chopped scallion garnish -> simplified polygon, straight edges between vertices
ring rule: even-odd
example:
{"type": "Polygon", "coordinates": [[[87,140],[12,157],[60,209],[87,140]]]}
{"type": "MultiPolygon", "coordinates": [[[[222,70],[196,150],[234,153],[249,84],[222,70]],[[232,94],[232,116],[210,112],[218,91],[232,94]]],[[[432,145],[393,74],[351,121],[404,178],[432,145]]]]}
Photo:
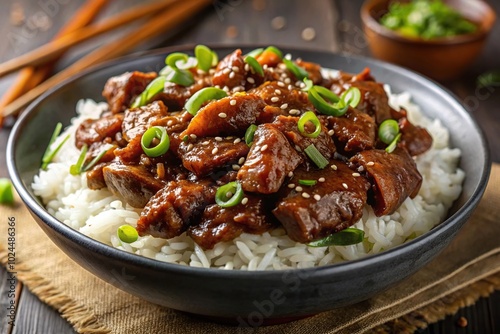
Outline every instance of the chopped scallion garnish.
{"type": "Polygon", "coordinates": [[[196,115],[198,111],[205,102],[213,100],[218,100],[222,98],[227,96],[227,92],[221,89],[213,87],[205,87],[194,94],[189,98],[185,105],[185,109],[194,116],[196,115]]]}
{"type": "Polygon", "coordinates": [[[110,148],[102,150],[97,156],[96,156],[85,166],[82,168],[82,172],[85,172],[93,168],[102,158],[111,148],[110,148]]]}
{"type": "Polygon", "coordinates": [[[394,151],[401,136],[401,133],[398,133],[394,139],[386,148],[386,152],[391,153],[394,151]]]}
{"type": "Polygon", "coordinates": [[[71,165],[69,170],[71,175],[78,175],[82,172],[83,168],[83,165],[88,149],[87,143],[82,146],[81,152],[77,161],[76,164],[71,165]]]}
{"type": "Polygon", "coordinates": [[[263,48],[258,48],[256,49],[255,49],[249,52],[247,55],[248,56],[255,58],[262,54],[264,50],[263,48]]]}
{"type": "Polygon", "coordinates": [[[337,95],[328,89],[322,86],[314,85],[308,92],[308,98],[311,103],[315,106],[318,111],[324,114],[338,117],[344,115],[350,105],[344,103],[337,95]]]}
{"type": "Polygon", "coordinates": [[[149,83],[143,92],[136,98],[130,108],[137,108],[145,105],[157,94],[163,91],[164,89],[166,78],[163,76],[159,76],[149,83]]]}
{"type": "Polygon", "coordinates": [[[343,104],[348,105],[352,107],[352,108],[356,108],[359,103],[361,100],[361,94],[360,90],[356,87],[350,87],[350,88],[342,93],[340,99],[345,103],[343,104]]]}
{"type": "Polygon", "coordinates": [[[261,76],[264,76],[264,71],[261,65],[260,64],[254,57],[250,56],[246,56],[244,60],[252,69],[253,72],[261,76]]]}
{"type": "Polygon", "coordinates": [[[326,167],[327,166],[329,162],[318,150],[314,145],[315,144],[310,145],[304,149],[304,151],[311,160],[316,164],[318,168],[322,169],[326,167]]]}
{"type": "Polygon", "coordinates": [[[362,242],[364,238],[364,231],[356,228],[348,228],[332,234],[322,239],[314,241],[308,244],[309,247],[315,247],[338,246],[342,246],[353,245],[362,242]]]}
{"type": "Polygon", "coordinates": [[[303,81],[305,83],[305,87],[301,89],[303,90],[301,91],[305,91],[306,92],[310,90],[313,86],[313,81],[307,78],[304,78],[303,81]]]}
{"type": "Polygon", "coordinates": [[[188,55],[184,53],[180,53],[172,53],[167,56],[165,62],[167,64],[167,68],[162,69],[160,74],[165,75],[165,80],[179,85],[186,86],[191,86],[194,82],[194,77],[192,73],[188,69],[179,67],[178,62],[183,62],[184,64],[188,64],[190,59],[188,55]]]}
{"type": "Polygon", "coordinates": [[[302,80],[305,78],[308,78],[309,75],[307,71],[303,68],[299,66],[289,59],[283,58],[282,60],[284,64],[285,64],[287,68],[297,79],[302,80]]]}
{"type": "Polygon", "coordinates": [[[141,138],[141,146],[145,154],[150,157],[157,157],[162,155],[166,153],[170,146],[170,140],[165,128],[160,126],[153,126],[146,131],[141,138]],[[150,146],[155,139],[159,141],[155,146],[151,147],[150,146]]]}
{"type": "Polygon", "coordinates": [[[257,126],[255,124],[251,124],[247,129],[245,133],[244,140],[245,138],[245,142],[249,147],[253,143],[254,135],[255,131],[257,130],[257,126]]]}
{"type": "Polygon", "coordinates": [[[129,225],[121,225],[117,230],[117,235],[121,241],[127,243],[131,243],[135,242],[138,238],[138,234],[137,230],[133,227],[129,225]]]}
{"type": "Polygon", "coordinates": [[[213,52],[211,49],[204,45],[197,45],[194,50],[195,56],[197,60],[198,64],[198,68],[204,71],[204,72],[208,72],[209,70],[213,65],[213,52]]]}
{"type": "Polygon", "coordinates": [[[244,197],[244,193],[241,184],[237,181],[233,181],[219,187],[216,192],[215,199],[216,203],[220,206],[225,208],[234,206],[240,203],[244,197]]]}
{"type": "Polygon", "coordinates": [[[14,197],[12,188],[12,184],[9,178],[0,178],[0,204],[12,204],[14,201],[14,197]]]}
{"type": "Polygon", "coordinates": [[[399,126],[397,121],[393,119],[387,119],[382,122],[379,127],[378,132],[378,136],[381,141],[386,144],[390,144],[395,138],[399,132],[399,126]]]}
{"type": "Polygon", "coordinates": [[[281,50],[280,50],[277,48],[273,46],[269,46],[262,52],[268,52],[268,51],[272,52],[278,56],[278,57],[282,59],[283,58],[283,54],[282,54],[281,50]]]}
{"type": "Polygon", "coordinates": [[[299,131],[302,135],[307,137],[314,138],[318,137],[321,132],[322,127],[320,122],[315,113],[311,111],[306,111],[299,119],[297,125],[299,131]],[[310,122],[315,126],[315,130],[312,132],[307,132],[305,127],[308,122],[310,122]]]}
{"type": "Polygon", "coordinates": [[[57,147],[52,150],[51,147],[59,135],[62,129],[62,124],[58,123],[55,128],[48,145],[44,154],[42,158],[42,162],[41,169],[45,171],[47,167],[57,153],[68,139],[69,139],[70,135],[68,134],[57,146],[57,147]]]}
{"type": "Polygon", "coordinates": [[[313,186],[317,184],[317,180],[301,179],[298,181],[300,185],[309,186],[313,186]]]}

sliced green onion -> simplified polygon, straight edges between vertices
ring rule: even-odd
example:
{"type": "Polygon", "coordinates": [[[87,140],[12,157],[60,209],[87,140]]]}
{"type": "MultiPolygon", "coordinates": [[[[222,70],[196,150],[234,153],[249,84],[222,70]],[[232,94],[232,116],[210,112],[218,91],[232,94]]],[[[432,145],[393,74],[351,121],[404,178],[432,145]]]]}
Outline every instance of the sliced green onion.
{"type": "Polygon", "coordinates": [[[183,53],[176,52],[168,55],[165,60],[165,63],[172,68],[172,69],[177,70],[179,69],[177,63],[179,61],[181,61],[185,63],[188,61],[189,57],[187,54],[183,53]]]}
{"type": "Polygon", "coordinates": [[[322,169],[326,167],[327,166],[329,162],[318,150],[314,145],[315,144],[310,145],[304,149],[304,151],[311,160],[316,164],[318,168],[322,169]]]}
{"type": "Polygon", "coordinates": [[[64,144],[69,138],[70,136],[69,134],[61,141],[57,147],[52,150],[51,149],[52,144],[53,144],[59,135],[62,129],[62,124],[58,123],[55,128],[48,145],[44,154],[42,158],[42,162],[41,169],[45,171],[47,167],[54,157],[64,144]]]}
{"type": "Polygon", "coordinates": [[[356,87],[350,87],[350,88],[342,93],[340,99],[345,103],[343,104],[348,105],[352,107],[352,108],[356,108],[359,103],[361,100],[361,94],[360,90],[356,87]]]}
{"type": "Polygon", "coordinates": [[[364,238],[364,231],[356,228],[348,228],[332,234],[322,239],[312,242],[307,245],[310,247],[315,247],[338,246],[342,246],[353,245],[362,242],[364,238]]]}
{"type": "Polygon", "coordinates": [[[195,56],[198,62],[198,68],[204,71],[204,72],[208,72],[211,67],[212,67],[213,61],[213,52],[211,49],[204,45],[197,45],[194,50],[195,56]]]}
{"type": "Polygon", "coordinates": [[[401,136],[401,133],[398,133],[394,139],[385,149],[387,153],[392,153],[395,149],[398,142],[401,136]]]}
{"type": "Polygon", "coordinates": [[[165,128],[160,126],[153,126],[146,131],[141,138],[141,146],[145,154],[150,157],[157,157],[162,155],[166,153],[170,146],[170,140],[165,128]],[[149,147],[154,139],[158,139],[159,143],[153,147],[149,147]]]}
{"type": "Polygon", "coordinates": [[[168,73],[168,74],[165,78],[166,81],[174,83],[178,85],[185,86],[185,87],[190,86],[195,82],[193,74],[187,70],[185,70],[175,69],[168,73]]]}
{"type": "Polygon", "coordinates": [[[314,138],[318,137],[321,132],[322,127],[320,122],[315,113],[311,111],[306,111],[299,119],[297,125],[299,131],[302,135],[310,138],[314,138]],[[314,132],[310,133],[306,131],[305,127],[308,122],[311,122],[315,127],[315,128],[314,132]]]}
{"type": "Polygon", "coordinates": [[[166,78],[163,76],[159,76],[152,81],[151,81],[142,93],[136,98],[130,108],[137,108],[145,105],[157,94],[163,91],[164,89],[166,78]]]}
{"type": "Polygon", "coordinates": [[[303,68],[299,66],[289,59],[283,58],[282,60],[284,64],[285,64],[287,68],[297,79],[302,80],[305,78],[308,78],[309,75],[307,71],[303,68]]]}
{"type": "Polygon", "coordinates": [[[0,204],[9,204],[9,205],[14,203],[14,198],[11,180],[7,178],[0,178],[0,204]]]}
{"type": "Polygon", "coordinates": [[[218,54],[214,51],[212,51],[212,65],[211,63],[212,67],[218,66],[216,65],[219,63],[219,59],[218,54]]]}
{"type": "Polygon", "coordinates": [[[213,87],[205,87],[194,94],[189,98],[185,105],[185,109],[194,116],[196,115],[198,111],[205,102],[213,100],[218,100],[222,98],[227,96],[227,92],[221,89],[213,87]]]}
{"type": "Polygon", "coordinates": [[[244,193],[241,185],[238,181],[234,181],[226,184],[218,188],[216,192],[215,199],[216,203],[220,206],[225,208],[234,206],[240,203],[244,197],[244,193]]]}
{"type": "Polygon", "coordinates": [[[117,235],[121,241],[127,243],[131,243],[135,242],[138,238],[138,234],[137,230],[133,227],[129,225],[121,225],[117,230],[117,235]]]}
{"type": "Polygon", "coordinates": [[[261,65],[260,64],[254,57],[250,56],[246,56],[244,60],[247,64],[249,64],[255,74],[256,73],[260,75],[260,76],[264,76],[264,71],[261,65]]]}
{"type": "Polygon", "coordinates": [[[110,148],[102,150],[96,157],[95,157],[84,167],[82,168],[82,172],[85,172],[93,168],[102,158],[111,148],[110,148]]]}
{"type": "Polygon", "coordinates": [[[184,135],[182,138],[183,143],[184,142],[188,142],[189,138],[189,136],[188,135],[184,135]]]}
{"type": "Polygon", "coordinates": [[[489,71],[491,72],[486,72],[478,76],[477,80],[477,84],[479,88],[492,87],[496,87],[500,86],[500,71],[489,71]]]}
{"type": "Polygon", "coordinates": [[[328,89],[322,86],[314,85],[308,92],[308,98],[311,103],[315,106],[318,111],[324,114],[338,117],[344,115],[348,108],[348,106],[334,93],[328,89]]]}
{"type": "Polygon", "coordinates": [[[254,135],[255,131],[257,130],[257,126],[255,124],[251,124],[247,129],[245,133],[244,140],[245,138],[245,142],[249,147],[253,143],[254,135]]]}
{"type": "Polygon", "coordinates": [[[393,119],[387,119],[380,124],[378,131],[378,136],[381,141],[386,144],[390,144],[395,138],[400,131],[399,126],[397,121],[393,119]]]}
{"type": "Polygon", "coordinates": [[[282,54],[281,50],[280,50],[277,48],[273,46],[269,46],[264,50],[265,51],[263,52],[270,51],[274,53],[280,58],[282,59],[283,58],[283,54],[282,54]]]}
{"type": "Polygon", "coordinates": [[[305,91],[306,92],[310,90],[313,86],[313,81],[307,78],[304,78],[303,81],[305,83],[305,87],[301,89],[303,90],[301,91],[305,91]]]}
{"type": "Polygon", "coordinates": [[[82,172],[83,166],[88,149],[88,148],[87,144],[84,144],[81,150],[81,152],[76,164],[71,165],[69,170],[71,175],[78,175],[82,172]]]}
{"type": "Polygon", "coordinates": [[[255,58],[262,54],[264,50],[263,48],[258,48],[256,49],[255,49],[249,52],[247,55],[248,56],[255,58]]]}
{"type": "Polygon", "coordinates": [[[298,179],[300,180],[298,181],[300,185],[309,186],[313,186],[317,184],[317,180],[302,179],[298,179]]]}

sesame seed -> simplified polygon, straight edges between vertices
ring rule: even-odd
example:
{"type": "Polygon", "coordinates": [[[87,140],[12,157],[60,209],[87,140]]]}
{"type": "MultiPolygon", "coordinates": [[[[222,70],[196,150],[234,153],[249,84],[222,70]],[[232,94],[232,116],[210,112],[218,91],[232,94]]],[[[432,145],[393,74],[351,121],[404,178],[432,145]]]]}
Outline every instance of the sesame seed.
{"type": "Polygon", "coordinates": [[[333,129],[332,129],[328,131],[328,135],[331,136],[335,135],[333,134],[335,133],[333,129]]]}
{"type": "Polygon", "coordinates": [[[337,170],[337,166],[334,164],[332,164],[331,167],[333,170],[337,170]]]}
{"type": "Polygon", "coordinates": [[[301,152],[302,151],[300,147],[297,145],[295,145],[295,149],[299,152],[301,152]]]}
{"type": "Polygon", "coordinates": [[[299,186],[295,187],[295,190],[298,192],[302,192],[303,190],[303,188],[299,186]]]}
{"type": "Polygon", "coordinates": [[[231,136],[228,136],[224,139],[231,140],[235,137],[231,136]]]}
{"type": "Polygon", "coordinates": [[[266,150],[267,150],[268,146],[268,145],[266,144],[261,147],[260,151],[263,152],[266,150]]]}
{"type": "Polygon", "coordinates": [[[359,166],[357,170],[360,172],[363,172],[364,171],[364,167],[363,166],[359,166]]]}
{"type": "Polygon", "coordinates": [[[302,87],[303,84],[305,88],[305,83],[304,83],[301,81],[296,81],[295,84],[295,86],[300,87],[302,87]]]}
{"type": "Polygon", "coordinates": [[[359,177],[360,175],[360,174],[356,172],[351,174],[353,175],[351,176],[355,177],[359,177]]]}
{"type": "Polygon", "coordinates": [[[246,70],[244,71],[249,71],[250,69],[250,68],[249,64],[245,64],[244,69],[246,70]]]}
{"type": "Polygon", "coordinates": [[[245,159],[246,158],[242,157],[238,160],[238,164],[242,165],[245,161],[245,159]]]}
{"type": "Polygon", "coordinates": [[[237,72],[239,72],[239,68],[237,66],[233,66],[232,69],[232,71],[237,72]]]}
{"type": "Polygon", "coordinates": [[[233,88],[233,92],[237,92],[244,91],[245,88],[242,86],[237,86],[233,88]]]}
{"type": "Polygon", "coordinates": [[[368,166],[373,166],[375,163],[373,161],[371,161],[365,164],[368,166]]]}
{"type": "Polygon", "coordinates": [[[208,73],[213,75],[213,73],[214,75],[216,71],[214,70],[216,69],[210,69],[208,73]]]}
{"type": "MultiPolygon", "coordinates": [[[[203,70],[199,69],[197,71],[198,76],[199,75],[203,75],[205,72],[203,70]]],[[[197,82],[202,81],[202,79],[201,79],[197,82]]]]}
{"type": "Polygon", "coordinates": [[[232,168],[234,171],[238,171],[240,168],[240,166],[236,164],[234,164],[233,163],[232,168]]]}
{"type": "Polygon", "coordinates": [[[263,67],[264,70],[268,69],[268,65],[266,64],[264,64],[263,67]]]}
{"type": "Polygon", "coordinates": [[[281,94],[281,90],[277,89],[275,90],[275,94],[280,95],[281,94]]]}
{"type": "Polygon", "coordinates": [[[278,80],[277,85],[281,87],[285,87],[285,84],[283,82],[279,81],[278,80]]]}
{"type": "Polygon", "coordinates": [[[227,114],[222,112],[223,113],[219,113],[218,116],[221,118],[226,118],[227,116],[227,114]]]}
{"type": "Polygon", "coordinates": [[[281,109],[285,110],[288,106],[288,105],[289,104],[285,103],[281,105],[280,108],[281,109]]]}
{"type": "Polygon", "coordinates": [[[197,82],[198,85],[202,85],[204,83],[203,79],[199,79],[197,82]]]}
{"type": "Polygon", "coordinates": [[[287,90],[292,90],[294,88],[290,83],[287,88],[289,89],[287,90]]]}
{"type": "Polygon", "coordinates": [[[292,60],[292,56],[289,52],[288,54],[286,54],[284,58],[289,59],[287,60],[292,60]]]}
{"type": "Polygon", "coordinates": [[[256,83],[255,82],[254,78],[250,77],[247,77],[247,81],[252,84],[256,83]]]}
{"type": "Polygon", "coordinates": [[[202,141],[202,145],[208,145],[211,143],[208,141],[204,141],[203,143],[202,141]]]}
{"type": "Polygon", "coordinates": [[[348,185],[346,183],[342,183],[342,186],[346,189],[348,189],[348,185]]]}
{"type": "Polygon", "coordinates": [[[289,112],[290,115],[296,115],[300,114],[300,111],[297,109],[291,109],[289,112]]]}
{"type": "Polygon", "coordinates": [[[315,200],[318,201],[321,199],[321,196],[317,194],[315,194],[314,197],[315,200]]]}
{"type": "Polygon", "coordinates": [[[244,197],[241,202],[241,204],[246,205],[248,202],[248,198],[246,197],[244,197]]]}
{"type": "Polygon", "coordinates": [[[230,79],[231,77],[231,79],[235,77],[235,72],[230,72],[229,77],[230,79]]]}
{"type": "Polygon", "coordinates": [[[288,174],[288,177],[291,177],[289,178],[293,177],[294,174],[291,170],[288,174]]]}
{"type": "Polygon", "coordinates": [[[229,74],[230,70],[229,68],[224,68],[222,72],[224,73],[222,74],[229,74]]]}
{"type": "Polygon", "coordinates": [[[169,126],[173,125],[173,120],[170,120],[167,122],[167,126],[169,126]]]}
{"type": "Polygon", "coordinates": [[[304,192],[302,193],[302,197],[306,198],[310,198],[310,195],[308,193],[304,192]]]}
{"type": "Polygon", "coordinates": [[[294,183],[290,183],[289,185],[288,183],[288,188],[292,189],[295,188],[295,184],[294,183]]]}
{"type": "Polygon", "coordinates": [[[213,87],[220,89],[221,88],[220,85],[216,85],[213,87]]]}
{"type": "Polygon", "coordinates": [[[218,148],[217,147],[213,149],[211,153],[214,154],[216,154],[218,152],[218,148]]]}
{"type": "Polygon", "coordinates": [[[193,147],[194,147],[192,143],[190,143],[187,147],[187,151],[189,151],[193,149],[193,147]]]}
{"type": "Polygon", "coordinates": [[[237,144],[241,142],[241,139],[240,138],[236,138],[233,142],[233,144],[237,144]]]}
{"type": "Polygon", "coordinates": [[[190,138],[194,140],[198,139],[197,138],[196,134],[190,134],[190,138]]]}
{"type": "Polygon", "coordinates": [[[236,106],[236,100],[232,99],[230,101],[230,105],[234,106],[235,104],[236,106]]]}
{"type": "Polygon", "coordinates": [[[320,177],[318,180],[318,182],[325,182],[326,181],[324,177],[320,177]]]}
{"type": "Polygon", "coordinates": [[[225,194],[227,199],[228,198],[229,198],[233,196],[233,193],[230,191],[229,191],[225,194]]]}
{"type": "Polygon", "coordinates": [[[283,70],[287,69],[286,68],[286,65],[284,63],[280,63],[279,65],[278,63],[278,67],[283,70]]]}
{"type": "Polygon", "coordinates": [[[284,79],[284,83],[288,85],[291,83],[291,79],[288,77],[284,79]]]}
{"type": "Polygon", "coordinates": [[[221,89],[224,90],[225,92],[229,92],[229,87],[227,86],[225,86],[221,89]]]}
{"type": "Polygon", "coordinates": [[[278,102],[279,101],[279,97],[272,97],[271,100],[271,102],[278,102]]]}

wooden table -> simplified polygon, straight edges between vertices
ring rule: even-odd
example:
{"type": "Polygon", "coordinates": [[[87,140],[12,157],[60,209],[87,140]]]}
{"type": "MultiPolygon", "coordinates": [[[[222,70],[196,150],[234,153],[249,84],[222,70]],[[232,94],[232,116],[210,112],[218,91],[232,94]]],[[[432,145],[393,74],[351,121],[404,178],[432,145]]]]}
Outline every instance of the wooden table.
{"type": "MultiPolygon", "coordinates": [[[[167,34],[138,48],[143,49],[161,46],[198,43],[239,45],[245,43],[273,44],[294,47],[302,47],[333,51],[346,55],[353,54],[369,56],[370,53],[362,32],[359,15],[362,0],[312,0],[308,1],[262,0],[215,0],[212,6],[176,31],[167,34]],[[314,29],[315,35],[311,37],[311,29],[304,31],[307,27],[314,29]]],[[[38,1],[18,0],[0,4],[0,34],[3,38],[0,44],[0,61],[11,59],[48,41],[51,37],[83,1],[79,0],[67,1],[38,1]],[[24,11],[25,20],[16,26],[10,18],[12,3],[18,3],[24,11]]],[[[498,20],[484,52],[469,70],[458,80],[445,84],[469,110],[484,130],[489,141],[493,161],[500,162],[500,88],[477,90],[474,79],[482,72],[493,69],[500,70],[500,20],[498,20]]],[[[500,333],[500,292],[496,292],[489,298],[483,298],[473,305],[418,333],[474,333],[489,334],[500,333]],[[469,325],[465,328],[458,327],[456,323],[461,315],[468,319],[469,325]]],[[[43,303],[18,283],[18,309],[13,333],[73,333],[72,327],[52,309],[43,303]]],[[[0,266],[0,333],[7,333],[7,272],[0,266]]],[[[10,127],[0,129],[0,177],[6,177],[5,149],[10,127]]],[[[142,1],[137,0],[111,1],[102,17],[142,1]]],[[[61,61],[61,68],[76,58],[92,49],[95,44],[87,43],[73,51],[61,61]]],[[[4,92],[13,80],[12,76],[0,80],[0,95],[4,92]]],[[[500,1],[488,0],[491,5],[500,13],[500,1]]],[[[110,34],[95,41],[101,43],[112,38],[117,34],[110,34]]],[[[1,217],[3,224],[6,217],[1,217]]]]}

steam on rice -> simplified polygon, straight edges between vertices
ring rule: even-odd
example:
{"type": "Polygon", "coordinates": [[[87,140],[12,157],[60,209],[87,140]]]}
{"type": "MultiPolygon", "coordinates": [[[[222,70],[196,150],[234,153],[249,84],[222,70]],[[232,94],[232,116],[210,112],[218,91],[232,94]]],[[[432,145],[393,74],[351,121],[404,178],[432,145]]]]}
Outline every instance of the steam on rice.
{"type": "Polygon", "coordinates": [[[196,267],[250,270],[264,270],[314,267],[357,259],[395,247],[430,230],[445,218],[448,209],[461,192],[464,172],[457,167],[461,153],[459,149],[449,148],[449,133],[439,120],[432,120],[424,116],[418,106],[412,103],[410,93],[394,94],[386,87],[391,107],[398,109],[401,105],[407,110],[412,123],[426,128],[433,138],[433,147],[415,159],[423,180],[422,186],[416,198],[406,200],[396,212],[391,215],[376,217],[370,206],[364,208],[362,218],[353,226],[365,231],[365,241],[355,245],[314,248],[292,241],[281,228],[260,235],[244,234],[229,242],[218,243],[212,250],[204,250],[184,234],[168,240],[145,236],[130,244],[120,241],[116,233],[118,227],[126,223],[135,227],[141,210],[132,207],[106,189],[92,190],[87,187],[85,172],[75,177],[69,173],[70,165],[77,160],[80,152],[74,145],[74,134],[79,124],[86,118],[97,118],[108,105],[90,100],[81,100],[77,105],[77,116],[59,139],[70,133],[71,138],[64,145],[46,171],[41,171],[34,179],[32,187],[36,195],[42,199],[48,211],[62,222],[90,237],[119,249],[157,260],[196,267]]]}

